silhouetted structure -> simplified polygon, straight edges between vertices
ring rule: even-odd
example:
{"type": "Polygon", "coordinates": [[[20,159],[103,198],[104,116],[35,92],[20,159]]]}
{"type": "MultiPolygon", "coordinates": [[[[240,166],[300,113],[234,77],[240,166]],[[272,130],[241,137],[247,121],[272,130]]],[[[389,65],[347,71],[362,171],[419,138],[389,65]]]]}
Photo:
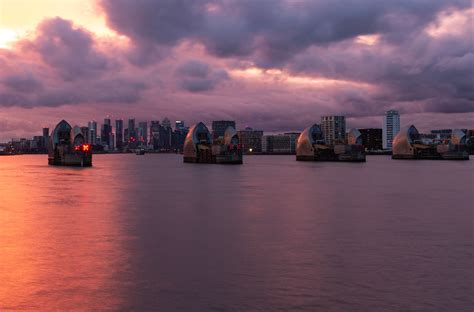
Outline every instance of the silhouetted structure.
{"type": "Polygon", "coordinates": [[[82,133],[81,129],[77,126],[72,129],[70,125],[63,119],[55,128],[51,135],[49,147],[48,160],[49,165],[68,166],[81,166],[83,167],[92,165],[91,145],[86,143],[86,139],[82,133]]]}
{"type": "Polygon", "coordinates": [[[219,137],[223,137],[225,132],[229,126],[235,129],[236,127],[235,121],[227,120],[220,120],[218,121],[212,121],[212,139],[216,141],[219,137]]]}
{"type": "Polygon", "coordinates": [[[383,148],[382,129],[380,128],[366,128],[362,129],[357,129],[360,131],[362,139],[362,144],[366,150],[372,151],[375,150],[382,150],[383,148]]]}
{"type": "Polygon", "coordinates": [[[305,161],[338,161],[359,162],[363,162],[366,160],[365,153],[360,132],[356,129],[349,130],[348,139],[348,144],[326,144],[324,133],[320,126],[317,124],[314,125],[305,129],[301,134],[298,139],[296,150],[296,160],[305,161]]]}
{"type": "Polygon", "coordinates": [[[399,132],[393,141],[392,159],[430,159],[453,160],[468,160],[469,156],[467,148],[467,140],[466,133],[458,129],[452,131],[451,140],[446,144],[435,144],[431,142],[423,141],[418,131],[415,126],[412,125],[399,132]]]}
{"type": "Polygon", "coordinates": [[[249,127],[247,127],[243,130],[238,131],[238,134],[242,148],[244,153],[252,154],[253,153],[262,153],[262,143],[263,131],[259,130],[254,130],[249,127]]]}
{"type": "Polygon", "coordinates": [[[207,127],[200,121],[199,123],[191,127],[185,139],[183,152],[184,154],[183,162],[198,163],[213,163],[212,154],[212,139],[209,131],[207,127]]]}
{"type": "Polygon", "coordinates": [[[208,129],[201,121],[190,129],[186,137],[184,144],[184,162],[199,163],[235,164],[242,164],[242,151],[239,139],[236,130],[232,127],[228,127],[224,133],[223,137],[217,139],[213,145],[212,139],[208,129]]]}

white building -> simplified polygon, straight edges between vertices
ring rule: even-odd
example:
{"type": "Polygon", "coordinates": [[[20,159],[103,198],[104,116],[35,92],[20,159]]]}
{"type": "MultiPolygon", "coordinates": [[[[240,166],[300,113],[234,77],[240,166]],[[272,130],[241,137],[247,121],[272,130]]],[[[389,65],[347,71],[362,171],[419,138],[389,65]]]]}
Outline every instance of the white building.
{"type": "Polygon", "coordinates": [[[325,142],[330,145],[332,144],[341,143],[345,143],[346,125],[345,120],[345,116],[321,116],[321,128],[323,132],[325,142]]]}
{"type": "Polygon", "coordinates": [[[400,130],[400,116],[398,111],[394,110],[385,111],[385,115],[383,117],[383,149],[392,150],[392,144],[393,138],[397,135],[400,130]]]}

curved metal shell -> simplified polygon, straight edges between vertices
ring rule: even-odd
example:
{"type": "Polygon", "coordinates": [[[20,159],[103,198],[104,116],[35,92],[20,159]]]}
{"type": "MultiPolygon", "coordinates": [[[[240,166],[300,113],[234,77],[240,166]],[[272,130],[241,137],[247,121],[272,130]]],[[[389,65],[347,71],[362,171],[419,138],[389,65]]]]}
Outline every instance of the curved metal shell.
{"type": "Polygon", "coordinates": [[[348,144],[351,145],[362,145],[362,137],[361,133],[358,129],[352,128],[348,133],[348,144]]]}
{"type": "Polygon", "coordinates": [[[76,125],[72,130],[71,135],[71,143],[72,141],[74,145],[81,145],[85,143],[85,139],[80,127],[76,125]]]}
{"type": "Polygon", "coordinates": [[[185,139],[183,151],[185,157],[196,157],[197,153],[197,144],[207,144],[211,145],[212,141],[210,133],[207,127],[201,122],[200,122],[191,127],[185,139]]]}
{"type": "Polygon", "coordinates": [[[453,129],[451,137],[451,143],[454,144],[459,145],[463,145],[467,144],[467,137],[463,130],[457,129],[453,129]]]}
{"type": "Polygon", "coordinates": [[[66,139],[70,139],[70,136],[72,128],[68,122],[64,120],[61,120],[57,125],[53,131],[51,135],[51,140],[50,140],[53,145],[56,144],[60,143],[60,141],[66,139]]]}
{"type": "Polygon", "coordinates": [[[239,138],[236,130],[232,127],[228,127],[225,132],[224,135],[224,144],[227,145],[234,145],[239,144],[239,138]]]}
{"type": "Polygon", "coordinates": [[[314,156],[314,149],[313,145],[317,143],[323,143],[323,133],[321,127],[317,124],[313,124],[313,125],[305,129],[300,135],[297,140],[296,153],[297,156],[314,156]]]}
{"type": "Polygon", "coordinates": [[[419,135],[418,131],[414,125],[409,125],[411,126],[406,127],[399,132],[395,137],[392,143],[392,155],[413,155],[414,151],[413,144],[419,135]]]}

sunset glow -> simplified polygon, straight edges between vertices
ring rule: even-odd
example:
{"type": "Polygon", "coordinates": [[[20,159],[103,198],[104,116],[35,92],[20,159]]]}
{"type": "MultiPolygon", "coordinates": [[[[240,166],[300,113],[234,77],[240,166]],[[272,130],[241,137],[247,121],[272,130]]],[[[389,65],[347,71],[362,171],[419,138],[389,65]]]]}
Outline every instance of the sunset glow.
{"type": "Polygon", "coordinates": [[[179,1],[164,5],[159,1],[144,2],[100,0],[1,0],[0,8],[0,140],[34,133],[36,125],[51,127],[58,118],[69,118],[74,123],[82,124],[91,119],[101,120],[104,116],[146,118],[150,112],[158,118],[183,119],[190,123],[203,119],[202,109],[208,110],[216,118],[230,114],[241,124],[252,125],[257,121],[251,117],[266,112],[268,122],[257,127],[300,129],[304,122],[296,112],[303,111],[308,120],[317,120],[321,115],[333,112],[345,113],[354,126],[368,126],[388,109],[399,109],[408,120],[424,125],[437,124],[441,127],[470,127],[469,119],[474,118],[472,96],[472,69],[473,8],[466,2],[438,2],[421,7],[417,4],[379,5],[364,4],[370,11],[369,16],[342,6],[326,5],[327,0],[289,2],[282,0],[274,1],[271,11],[261,2],[250,8],[248,3],[236,1],[225,2],[201,0],[181,5],[179,1]],[[30,117],[31,129],[25,127],[21,115],[30,117]],[[282,118],[289,122],[285,126],[273,121],[282,118]],[[274,109],[270,113],[265,105],[271,104],[274,109]],[[197,102],[202,106],[201,110],[191,103],[197,102]]]}

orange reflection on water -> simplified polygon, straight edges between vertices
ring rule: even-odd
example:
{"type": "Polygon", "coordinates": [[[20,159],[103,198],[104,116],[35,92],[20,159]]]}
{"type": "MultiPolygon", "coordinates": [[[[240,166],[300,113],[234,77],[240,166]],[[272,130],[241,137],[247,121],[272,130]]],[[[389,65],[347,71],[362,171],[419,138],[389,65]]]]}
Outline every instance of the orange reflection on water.
{"type": "Polygon", "coordinates": [[[1,157],[0,168],[0,255],[0,310],[21,309],[35,310],[78,309],[101,309],[121,304],[120,296],[115,295],[122,276],[127,273],[128,266],[127,255],[124,247],[129,239],[123,232],[120,212],[114,210],[113,200],[121,200],[120,192],[114,194],[114,181],[103,181],[108,172],[102,172],[100,180],[92,167],[87,169],[49,167],[42,156],[1,157]]]}

